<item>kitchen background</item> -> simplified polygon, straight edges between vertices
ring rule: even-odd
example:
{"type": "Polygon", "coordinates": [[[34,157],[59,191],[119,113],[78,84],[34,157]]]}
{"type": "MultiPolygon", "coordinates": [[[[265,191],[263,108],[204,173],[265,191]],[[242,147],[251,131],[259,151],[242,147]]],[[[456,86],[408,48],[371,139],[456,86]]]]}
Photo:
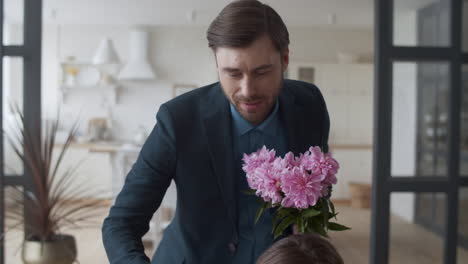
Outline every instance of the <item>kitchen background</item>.
{"type": "MultiPolygon", "coordinates": [[[[175,96],[177,86],[198,87],[218,81],[213,54],[208,47],[205,35],[207,26],[189,22],[192,17],[183,17],[179,24],[157,25],[125,25],[123,21],[97,21],[105,24],[93,24],[86,20],[68,21],[59,9],[46,9],[44,13],[45,24],[43,30],[43,61],[42,98],[44,119],[54,117],[60,105],[64,129],[71,127],[73,121],[80,116],[81,123],[78,141],[70,151],[70,156],[89,155],[80,172],[84,180],[91,180],[99,186],[107,187],[107,192],[103,192],[103,197],[111,198],[113,182],[127,172],[114,169],[116,163],[122,164],[122,160],[112,162],[114,157],[125,158],[138,150],[137,136],[148,134],[155,123],[155,115],[160,105],[175,96]],[[146,31],[148,50],[146,59],[150,64],[156,77],[144,80],[118,80],[119,72],[126,64],[132,50],[130,38],[134,29],[146,31]],[[117,64],[100,66],[93,64],[93,57],[97,56],[99,46],[105,38],[109,38],[119,60],[117,64]],[[90,120],[105,117],[108,130],[107,135],[89,142],[90,120]],[[98,74],[101,68],[111,73],[112,83],[103,85],[98,74]]],[[[373,50],[373,35],[371,23],[351,25],[331,13],[321,17],[321,24],[309,26],[296,22],[289,26],[291,42],[290,49],[291,63],[287,77],[297,78],[301,69],[312,71],[312,76],[302,77],[316,83],[321,89],[328,104],[332,124],[330,142],[333,150],[343,165],[340,182],[335,191],[334,198],[343,199],[349,198],[348,181],[371,182],[372,104],[373,67],[371,63],[373,50]]],[[[9,100],[22,98],[19,82],[22,77],[21,60],[10,61],[12,70],[4,77],[11,88],[9,100]]],[[[21,27],[12,23],[7,25],[6,37],[12,44],[21,40],[21,27]]],[[[170,199],[168,206],[175,207],[175,199],[170,199]]],[[[175,197],[174,192],[168,192],[168,197],[175,197]]],[[[69,16],[69,6],[64,12],[69,16]]],[[[128,169],[130,164],[122,167],[128,169]]]]}
{"type": "MultiPolygon", "coordinates": [[[[64,167],[82,159],[86,159],[77,174],[77,183],[88,182],[103,190],[94,198],[112,200],[121,188],[126,174],[136,159],[142,143],[155,124],[155,116],[161,104],[187,90],[216,82],[217,77],[213,54],[208,47],[205,35],[208,24],[228,1],[110,0],[44,0],[42,44],[42,104],[44,121],[54,118],[59,106],[62,119],[62,131],[68,130],[77,118],[81,120],[79,134],[69,151],[64,167]],[[134,58],[141,64],[148,64],[154,77],[144,78],[118,78],[134,58]]],[[[276,9],[284,19],[290,33],[290,63],[286,77],[314,82],[324,93],[331,119],[330,148],[341,165],[338,183],[334,188],[333,199],[341,206],[342,218],[353,226],[353,230],[335,241],[342,253],[353,263],[365,263],[368,255],[370,189],[372,173],[374,71],[373,58],[374,49],[373,0],[303,0],[289,1],[271,0],[266,2],[276,9]]],[[[418,65],[414,63],[399,63],[395,67],[394,131],[392,173],[396,175],[414,175],[418,167],[416,137],[419,130],[417,120],[418,65]]],[[[415,193],[394,193],[392,197],[392,239],[392,254],[404,259],[415,252],[416,257],[427,256],[422,263],[436,263],[441,258],[443,245],[439,237],[428,235],[415,225],[415,193]],[[393,247],[402,241],[413,242],[418,239],[434,241],[429,248],[393,247]]],[[[433,0],[396,0],[395,44],[417,45],[417,15],[420,10],[439,1],[433,0]]],[[[11,57],[4,59],[4,125],[13,117],[8,112],[8,101],[22,101],[22,59],[11,57]]],[[[23,40],[21,11],[23,0],[6,0],[4,45],[22,44],[23,40]]],[[[20,162],[10,155],[11,151],[5,144],[6,170],[21,171],[20,162]]],[[[164,208],[174,209],[176,204],[176,188],[171,185],[162,204],[164,208]]],[[[84,254],[87,261],[92,252],[105,258],[102,248],[97,247],[84,254]]],[[[134,66],[135,74],[142,73],[140,66],[134,66]]],[[[464,162],[461,169],[468,172],[468,162],[464,162]]],[[[158,231],[166,224],[156,221],[158,231]]],[[[155,216],[170,221],[170,209],[167,217],[155,216]]],[[[468,34],[464,34],[464,44],[468,44],[468,34]]],[[[467,199],[463,191],[460,198],[467,199]]]]}

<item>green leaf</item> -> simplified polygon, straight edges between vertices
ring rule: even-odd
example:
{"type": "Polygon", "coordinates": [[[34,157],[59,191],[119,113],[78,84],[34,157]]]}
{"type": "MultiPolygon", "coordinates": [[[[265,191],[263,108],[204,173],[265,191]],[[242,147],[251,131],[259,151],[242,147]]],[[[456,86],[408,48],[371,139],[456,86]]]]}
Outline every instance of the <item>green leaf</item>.
{"type": "Polygon", "coordinates": [[[326,227],[328,226],[329,213],[329,209],[328,204],[327,202],[324,202],[323,205],[321,212],[322,210],[322,218],[323,226],[326,227]]]}
{"type": "Polygon", "coordinates": [[[310,230],[314,233],[316,233],[321,235],[325,237],[328,237],[327,233],[322,224],[317,218],[310,218],[310,230]]]}
{"type": "Polygon", "coordinates": [[[336,220],[336,216],[339,214],[337,213],[332,213],[331,215],[330,213],[328,219],[335,218],[336,220]]]}
{"type": "Polygon", "coordinates": [[[284,231],[285,229],[295,222],[296,218],[296,216],[292,215],[290,215],[287,217],[279,224],[274,233],[274,239],[278,238],[284,231]]]}
{"type": "Polygon", "coordinates": [[[256,224],[265,210],[268,206],[268,203],[264,203],[263,205],[262,203],[262,207],[261,205],[257,210],[255,218],[255,224],[256,224]]]}
{"type": "Polygon", "coordinates": [[[300,217],[297,219],[299,219],[298,224],[298,229],[299,233],[303,234],[305,232],[304,223],[304,218],[300,217]]]}
{"type": "Polygon", "coordinates": [[[307,218],[313,217],[319,215],[321,212],[312,208],[310,208],[305,210],[304,210],[301,215],[302,217],[307,218]]]}
{"type": "Polygon", "coordinates": [[[328,226],[329,230],[338,231],[350,230],[351,228],[345,226],[334,222],[329,222],[328,226]]]}
{"type": "Polygon", "coordinates": [[[250,189],[246,190],[243,190],[242,193],[249,195],[255,195],[256,194],[256,190],[250,189]]]}
{"type": "Polygon", "coordinates": [[[332,214],[335,214],[336,216],[336,213],[334,205],[332,201],[330,200],[328,200],[330,208],[331,208],[332,214]]]}
{"type": "Polygon", "coordinates": [[[281,210],[285,208],[279,208],[275,213],[275,214],[272,221],[272,232],[273,234],[278,222],[286,217],[289,213],[289,212],[285,210],[281,210]]]}

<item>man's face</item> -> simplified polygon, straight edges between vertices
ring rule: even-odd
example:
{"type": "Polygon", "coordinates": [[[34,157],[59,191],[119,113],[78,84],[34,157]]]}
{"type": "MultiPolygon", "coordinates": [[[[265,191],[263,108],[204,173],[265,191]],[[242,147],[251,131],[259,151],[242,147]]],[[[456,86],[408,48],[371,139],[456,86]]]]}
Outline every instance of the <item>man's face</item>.
{"type": "Polygon", "coordinates": [[[264,121],[271,111],[274,105],[282,87],[283,73],[285,71],[289,61],[288,49],[282,54],[274,47],[272,42],[268,36],[264,35],[253,42],[250,46],[241,48],[233,47],[218,47],[215,52],[219,79],[223,90],[226,96],[243,118],[255,125],[257,125],[264,121]]]}

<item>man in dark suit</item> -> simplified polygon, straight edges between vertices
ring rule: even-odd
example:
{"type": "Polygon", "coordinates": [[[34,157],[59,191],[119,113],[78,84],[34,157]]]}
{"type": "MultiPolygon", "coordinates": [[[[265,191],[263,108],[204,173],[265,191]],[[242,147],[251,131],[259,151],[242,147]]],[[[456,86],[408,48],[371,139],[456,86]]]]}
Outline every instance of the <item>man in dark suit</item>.
{"type": "Polygon", "coordinates": [[[306,151],[310,146],[321,146],[326,152],[328,147],[329,119],[324,99],[317,87],[309,83],[282,79],[289,61],[289,34],[279,15],[270,7],[254,0],[234,1],[226,6],[211,24],[207,32],[208,42],[215,55],[219,78],[219,82],[192,91],[161,105],[156,117],[157,123],[144,145],[135,164],[127,176],[125,184],[103,225],[103,240],[111,264],[138,264],[151,263],[144,253],[141,238],[148,229],[148,224],[153,214],[157,210],[170,183],[174,179],[177,189],[177,206],[174,219],[164,232],[164,236],[153,258],[152,263],[171,264],[185,263],[192,264],[219,264],[232,263],[253,264],[260,254],[273,243],[271,225],[273,209],[263,215],[258,223],[254,224],[255,212],[259,205],[254,197],[243,193],[248,188],[245,175],[241,170],[242,154],[255,151],[263,145],[276,150],[278,156],[292,150],[295,154],[306,151]]]}

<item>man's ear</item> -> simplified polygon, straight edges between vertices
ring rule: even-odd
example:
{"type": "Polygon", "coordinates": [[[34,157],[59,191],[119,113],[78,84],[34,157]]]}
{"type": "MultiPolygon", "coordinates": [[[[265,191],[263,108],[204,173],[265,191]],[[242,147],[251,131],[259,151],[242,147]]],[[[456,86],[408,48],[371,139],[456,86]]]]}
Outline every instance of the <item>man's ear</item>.
{"type": "Polygon", "coordinates": [[[287,69],[289,64],[289,48],[287,48],[282,52],[281,57],[282,70],[284,73],[287,69]]]}

